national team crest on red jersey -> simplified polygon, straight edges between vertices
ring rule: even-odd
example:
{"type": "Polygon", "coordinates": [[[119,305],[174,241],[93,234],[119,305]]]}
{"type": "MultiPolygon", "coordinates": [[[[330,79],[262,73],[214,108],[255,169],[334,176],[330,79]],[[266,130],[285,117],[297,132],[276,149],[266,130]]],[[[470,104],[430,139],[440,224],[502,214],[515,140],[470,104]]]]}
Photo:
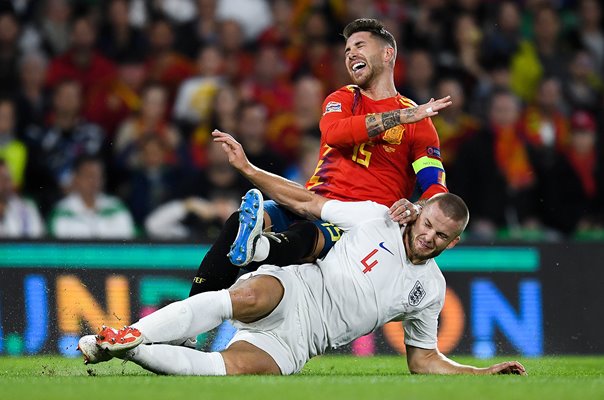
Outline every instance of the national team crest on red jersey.
{"type": "Polygon", "coordinates": [[[401,143],[405,129],[402,125],[398,125],[385,131],[383,136],[383,140],[390,144],[394,145],[398,145],[401,144],[401,143]]]}

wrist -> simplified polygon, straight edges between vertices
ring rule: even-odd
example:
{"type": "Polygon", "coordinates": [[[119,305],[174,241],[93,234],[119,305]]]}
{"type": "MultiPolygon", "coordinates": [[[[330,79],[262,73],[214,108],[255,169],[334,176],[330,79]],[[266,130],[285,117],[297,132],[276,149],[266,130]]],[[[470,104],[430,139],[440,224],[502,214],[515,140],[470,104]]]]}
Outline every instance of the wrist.
{"type": "Polygon", "coordinates": [[[241,174],[248,178],[252,177],[256,174],[257,170],[252,164],[248,163],[240,170],[241,174]]]}

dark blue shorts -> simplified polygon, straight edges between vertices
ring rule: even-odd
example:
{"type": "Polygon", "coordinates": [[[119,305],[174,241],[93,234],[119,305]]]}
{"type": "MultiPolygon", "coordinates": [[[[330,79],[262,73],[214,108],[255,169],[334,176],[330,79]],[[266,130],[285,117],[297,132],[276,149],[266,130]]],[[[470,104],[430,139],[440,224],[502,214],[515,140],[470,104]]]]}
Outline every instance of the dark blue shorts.
{"type": "MultiPolygon", "coordinates": [[[[304,221],[305,219],[290,211],[271,200],[264,201],[264,209],[268,214],[270,216],[272,225],[271,230],[275,232],[281,232],[286,231],[295,221],[304,221]]],[[[342,231],[331,223],[320,220],[311,221],[319,228],[325,239],[325,245],[318,257],[322,259],[340,238],[342,231]]]]}

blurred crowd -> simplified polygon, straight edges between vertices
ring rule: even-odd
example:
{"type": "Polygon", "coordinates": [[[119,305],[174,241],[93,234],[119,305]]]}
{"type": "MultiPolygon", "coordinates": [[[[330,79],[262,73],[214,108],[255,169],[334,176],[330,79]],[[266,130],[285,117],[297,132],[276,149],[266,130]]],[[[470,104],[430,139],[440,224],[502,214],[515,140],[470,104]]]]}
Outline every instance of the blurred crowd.
{"type": "Polygon", "coordinates": [[[10,238],[214,240],[224,220],[238,207],[239,197],[250,187],[230,166],[221,149],[211,142],[213,128],[230,132],[243,144],[253,164],[303,184],[315,171],[319,145],[321,104],[327,94],[350,82],[344,64],[342,27],[357,17],[380,18],[397,39],[399,49],[395,73],[397,90],[417,103],[451,94],[454,104],[432,119],[439,134],[449,190],[466,199],[472,215],[468,236],[477,240],[520,239],[604,238],[604,129],[604,27],[601,4],[596,0],[557,0],[491,1],[469,0],[61,0],[0,0],[0,237],[10,238]]]}

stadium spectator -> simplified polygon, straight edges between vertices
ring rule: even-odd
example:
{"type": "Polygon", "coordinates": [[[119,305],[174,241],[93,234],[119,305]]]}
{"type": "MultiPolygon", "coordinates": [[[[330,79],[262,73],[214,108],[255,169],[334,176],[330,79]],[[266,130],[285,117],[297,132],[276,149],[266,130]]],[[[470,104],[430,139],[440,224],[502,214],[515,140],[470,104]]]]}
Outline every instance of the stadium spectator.
{"type": "MultiPolygon", "coordinates": [[[[530,160],[536,180],[536,195],[540,202],[540,207],[535,207],[535,214],[540,223],[551,229],[568,233],[572,232],[575,222],[573,216],[574,212],[564,212],[568,204],[578,202],[577,195],[581,191],[580,184],[572,174],[565,160],[570,141],[569,122],[565,112],[560,83],[557,78],[545,78],[539,83],[535,99],[526,108],[521,120],[520,130],[524,133],[530,160]],[[570,179],[561,179],[565,175],[570,179]]],[[[580,206],[572,209],[578,210],[580,206]]],[[[548,233],[556,233],[548,230],[548,233]]]]}
{"type": "Polygon", "coordinates": [[[480,132],[462,146],[458,154],[455,170],[460,179],[456,180],[456,192],[465,199],[473,214],[470,232],[476,239],[489,240],[496,238],[499,229],[507,227],[516,230],[524,226],[532,226],[536,224],[535,196],[536,176],[524,139],[519,128],[522,110],[520,101],[511,91],[499,90],[493,93],[489,106],[489,120],[480,132]]]}
{"type": "Polygon", "coordinates": [[[484,123],[488,118],[488,105],[494,92],[501,90],[511,90],[511,72],[507,60],[494,60],[485,65],[485,74],[477,84],[473,91],[469,106],[469,111],[484,123]]]}
{"type": "Polygon", "coordinates": [[[26,146],[21,141],[16,138],[15,131],[15,105],[10,99],[0,99],[0,157],[6,165],[16,188],[19,189],[22,187],[24,178],[25,170],[27,163],[28,152],[26,146]]]}
{"type": "Polygon", "coordinates": [[[0,9],[0,95],[5,96],[14,96],[17,92],[19,80],[17,62],[20,55],[18,44],[20,27],[18,20],[12,11],[0,9]]]}
{"type": "Polygon", "coordinates": [[[183,142],[179,131],[168,119],[168,93],[165,87],[160,84],[148,84],[142,91],[140,111],[123,122],[118,129],[113,150],[119,168],[125,169],[134,168],[141,165],[140,156],[141,156],[140,145],[145,136],[155,136],[159,138],[166,150],[166,161],[171,164],[176,165],[181,161],[178,156],[178,152],[183,142]]]}
{"type": "Polygon", "coordinates": [[[217,43],[219,39],[218,36],[218,21],[216,15],[216,0],[196,0],[196,16],[191,20],[177,26],[176,31],[175,49],[184,55],[192,59],[198,55],[200,48],[217,43]]]}
{"type": "Polygon", "coordinates": [[[561,80],[565,79],[567,70],[566,66],[568,57],[567,50],[560,36],[561,28],[559,15],[551,5],[544,4],[537,9],[535,13],[534,32],[535,36],[533,41],[523,40],[517,51],[512,57],[511,63],[512,79],[512,89],[523,101],[532,101],[537,93],[539,84],[542,79],[552,77],[561,80]]]}
{"type": "Polygon", "coordinates": [[[418,2],[411,10],[409,24],[406,34],[407,39],[406,43],[412,49],[422,48],[430,53],[436,54],[444,48],[446,42],[446,38],[450,33],[449,21],[451,17],[447,8],[447,3],[438,1],[429,1],[427,2],[418,2]]]}
{"type": "Polygon", "coordinates": [[[563,97],[571,110],[589,110],[596,113],[599,103],[599,99],[604,93],[604,81],[601,74],[598,74],[593,58],[590,53],[585,50],[577,50],[573,55],[570,61],[568,77],[562,82],[563,88],[563,97]]]}
{"type": "MultiPolygon", "coordinates": [[[[392,320],[403,321],[408,368],[414,374],[527,374],[519,362],[504,362],[484,369],[455,363],[439,352],[437,345],[438,318],[445,300],[445,280],[433,258],[457,244],[469,218],[467,207],[459,197],[449,193],[436,196],[426,202],[424,211],[415,224],[409,224],[402,233],[399,225],[388,217],[388,208],[369,202],[341,202],[324,198],[281,178],[265,173],[245,162],[245,156],[237,142],[225,138],[225,148],[233,165],[274,198],[278,198],[285,207],[324,219],[348,231],[324,259],[312,264],[294,265],[284,268],[268,265],[242,277],[231,289],[200,294],[167,306],[123,329],[104,328],[96,335],[83,336],[78,343],[87,363],[107,361],[114,356],[129,360],[156,373],[180,375],[225,375],[258,374],[290,375],[299,372],[309,359],[332,348],[338,348],[392,320]],[[213,329],[225,319],[234,319],[239,329],[223,353],[206,353],[185,347],[166,344],[213,329]],[[368,254],[381,262],[377,269],[359,267],[359,261],[368,254]],[[373,249],[379,241],[384,249],[373,249]]],[[[259,218],[263,207],[252,208],[254,201],[262,203],[260,191],[247,193],[241,208],[250,207],[250,213],[259,218]]],[[[291,246],[287,241],[268,246],[268,257],[291,246]]],[[[250,235],[262,239],[261,230],[250,235]]]]}
{"type": "Polygon", "coordinates": [[[39,12],[39,24],[37,35],[39,37],[40,47],[49,57],[56,57],[65,53],[68,49],[70,45],[71,30],[70,23],[73,14],[69,0],[49,0],[44,2],[39,12]]]}
{"type": "Polygon", "coordinates": [[[307,137],[320,138],[319,122],[321,117],[321,105],[324,98],[324,91],[321,82],[313,76],[306,75],[298,78],[294,85],[293,110],[276,114],[268,123],[266,138],[271,148],[276,151],[286,159],[294,161],[299,159],[300,155],[300,143],[307,137]]]}
{"type": "Polygon", "coordinates": [[[317,155],[320,150],[320,140],[312,136],[304,136],[299,145],[298,155],[296,163],[291,165],[286,171],[285,176],[288,179],[303,185],[315,174],[317,165],[317,155]]]}
{"type": "Polygon", "coordinates": [[[125,61],[117,66],[117,75],[112,79],[99,85],[94,85],[89,94],[84,114],[90,121],[99,124],[105,131],[110,140],[116,137],[119,128],[126,119],[140,110],[141,106],[141,93],[146,80],[146,73],[144,65],[141,61],[134,59],[133,60],[125,61]]]}
{"type": "Polygon", "coordinates": [[[103,193],[104,178],[103,163],[99,158],[85,156],[77,160],[74,169],[74,177],[70,193],[56,204],[49,218],[49,232],[53,237],[61,239],[132,239],[135,235],[135,227],[130,213],[121,201],[117,198],[103,193]]]}
{"type": "Polygon", "coordinates": [[[218,23],[218,44],[226,60],[224,73],[228,82],[234,85],[240,84],[254,68],[254,57],[245,46],[245,42],[240,24],[234,20],[225,20],[218,23]]]}
{"type": "Polygon", "coordinates": [[[164,0],[159,2],[145,2],[152,15],[162,15],[169,19],[172,24],[180,24],[188,22],[195,18],[195,0],[164,0]]]}
{"type": "Polygon", "coordinates": [[[596,74],[601,77],[604,73],[604,32],[602,16],[602,4],[595,0],[579,0],[578,5],[576,27],[569,34],[569,40],[573,48],[588,51],[594,63],[596,74]]]}
{"type": "Polygon", "coordinates": [[[147,46],[147,41],[142,31],[131,25],[129,17],[129,0],[111,0],[102,6],[105,7],[104,13],[103,24],[100,29],[97,41],[97,48],[108,58],[119,64],[129,61],[136,60],[143,60],[144,58],[147,46]]]}
{"type": "Polygon", "coordinates": [[[445,50],[440,52],[437,58],[437,71],[438,76],[455,76],[460,82],[465,92],[472,96],[472,90],[480,80],[484,77],[485,73],[484,69],[480,63],[481,55],[480,53],[483,36],[482,32],[472,14],[464,13],[457,16],[454,20],[451,45],[445,50]]]}
{"type": "Polygon", "coordinates": [[[487,31],[481,46],[481,56],[483,63],[490,63],[496,60],[509,60],[517,50],[522,38],[520,27],[520,11],[518,3],[509,0],[500,2],[497,6],[496,23],[487,27],[487,31]]]}
{"type": "Polygon", "coordinates": [[[460,83],[457,79],[449,78],[443,78],[437,85],[436,94],[438,98],[450,95],[452,99],[452,104],[437,115],[432,119],[439,136],[442,162],[447,167],[447,184],[450,189],[454,191],[456,186],[455,181],[466,178],[458,175],[455,169],[459,150],[464,143],[472,138],[480,129],[480,121],[470,114],[466,112],[466,101],[464,91],[460,83]]]}
{"type": "Polygon", "coordinates": [[[143,225],[145,219],[150,212],[162,204],[175,198],[181,189],[182,171],[174,165],[168,162],[166,155],[169,151],[160,137],[150,135],[142,138],[139,144],[139,153],[140,164],[127,170],[129,174],[128,180],[124,183],[121,191],[123,198],[127,199],[127,203],[135,221],[139,226],[143,225]]]}
{"type": "MultiPolygon", "coordinates": [[[[287,0],[275,0],[270,3],[273,20],[272,24],[263,31],[258,38],[259,45],[272,45],[276,46],[287,53],[291,52],[298,53],[298,47],[294,42],[299,39],[297,28],[294,24],[294,4],[287,0]]],[[[290,56],[295,55],[290,53],[290,56]]]]}
{"type": "Polygon", "coordinates": [[[149,50],[147,54],[146,65],[146,74],[148,79],[152,82],[160,83],[165,86],[168,92],[169,105],[171,106],[179,86],[186,79],[192,76],[195,72],[195,68],[189,59],[173,50],[174,40],[174,33],[173,28],[167,19],[157,17],[151,24],[149,28],[149,50]]]}
{"type": "MultiPolygon", "coordinates": [[[[326,88],[335,90],[339,87],[334,85],[335,71],[337,67],[333,65],[335,57],[333,56],[342,53],[340,42],[336,46],[332,46],[330,22],[325,14],[316,8],[310,12],[304,19],[302,25],[302,35],[300,40],[304,45],[295,63],[295,67],[296,75],[310,74],[318,78],[326,88]]],[[[341,58],[337,58],[337,62],[341,65],[341,58]]]]}
{"type": "Polygon", "coordinates": [[[5,161],[0,156],[0,238],[39,238],[43,236],[45,232],[43,221],[34,202],[30,200],[20,197],[14,189],[11,173],[5,161]]]}
{"type": "Polygon", "coordinates": [[[287,76],[287,64],[283,58],[278,48],[274,46],[263,46],[257,53],[254,68],[254,72],[252,76],[241,84],[241,90],[245,101],[258,102],[263,104],[267,110],[269,119],[279,112],[283,112],[292,108],[293,102],[293,88],[287,76]]]}
{"type": "Polygon", "coordinates": [[[190,134],[189,143],[189,151],[190,157],[193,167],[198,168],[205,168],[208,164],[208,146],[211,141],[211,130],[218,126],[231,129],[236,132],[238,125],[238,121],[240,117],[240,109],[241,99],[238,90],[234,87],[228,84],[224,84],[218,90],[214,97],[211,108],[211,112],[208,121],[203,121],[195,127],[190,134]]]}
{"type": "Polygon", "coordinates": [[[95,48],[97,34],[95,25],[90,16],[79,16],[72,22],[70,34],[70,46],[67,52],[58,56],[51,60],[47,74],[47,85],[52,89],[61,82],[68,79],[78,81],[82,87],[85,100],[90,89],[95,85],[102,84],[111,80],[116,75],[116,68],[114,62],[106,58],[99,52],[95,48]]]}
{"type": "Polygon", "coordinates": [[[196,60],[196,75],[186,80],[180,85],[173,110],[173,116],[180,124],[190,128],[202,123],[207,125],[212,110],[213,102],[217,92],[224,83],[224,77],[222,76],[225,60],[219,48],[214,45],[209,45],[199,49],[196,60]]]}
{"type": "Polygon", "coordinates": [[[19,61],[19,89],[15,98],[17,114],[16,132],[21,138],[29,125],[41,127],[45,124],[45,118],[49,108],[49,97],[48,92],[44,89],[47,63],[46,57],[40,51],[31,51],[22,55],[19,61]]]}
{"type": "Polygon", "coordinates": [[[562,94],[560,81],[554,78],[545,78],[539,84],[535,99],[526,106],[522,118],[522,130],[531,151],[532,162],[542,173],[544,179],[548,173],[546,171],[556,162],[555,158],[566,152],[569,144],[569,121],[565,113],[565,106],[562,94]]]}
{"type": "Polygon", "coordinates": [[[212,241],[216,239],[224,223],[237,208],[236,198],[228,196],[215,196],[211,201],[197,197],[191,197],[181,200],[173,200],[161,205],[148,215],[145,221],[145,229],[148,237],[153,239],[166,240],[212,241]]]}
{"type": "Polygon", "coordinates": [[[435,90],[434,85],[435,66],[432,58],[426,50],[418,49],[411,50],[407,57],[407,73],[404,85],[398,91],[405,94],[405,96],[421,104],[429,101],[434,95],[435,90]]]}
{"type": "Polygon", "coordinates": [[[237,129],[238,137],[248,151],[248,155],[254,164],[275,174],[282,175],[287,166],[285,160],[277,153],[270,148],[267,141],[267,128],[269,115],[266,107],[261,103],[246,103],[241,107],[240,114],[240,118],[237,129]]]}
{"type": "MultiPolygon", "coordinates": [[[[145,223],[151,237],[159,237],[159,225],[164,225],[168,233],[172,228],[191,239],[197,239],[211,242],[216,240],[225,221],[236,210],[241,197],[250,186],[229,164],[227,157],[218,144],[210,140],[207,144],[207,161],[204,168],[194,170],[182,175],[180,189],[174,197],[174,202],[165,203],[152,212],[151,220],[145,223]],[[188,199],[194,199],[188,205],[190,209],[183,207],[188,199]],[[229,210],[231,211],[225,218],[224,213],[229,210]],[[214,209],[208,211],[208,207],[214,209]],[[154,213],[161,210],[159,214],[154,213]],[[199,214],[205,217],[200,218],[199,214]]],[[[168,239],[165,234],[161,234],[163,239],[168,239]]],[[[174,239],[183,238],[179,234],[174,239]]]]}
{"type": "Polygon", "coordinates": [[[219,21],[233,20],[238,22],[241,26],[245,41],[252,41],[256,39],[260,33],[266,29],[272,22],[272,16],[270,10],[268,0],[248,0],[244,2],[236,0],[217,0],[216,16],[219,21]]]}
{"type": "Polygon", "coordinates": [[[76,80],[67,80],[58,83],[54,90],[52,101],[52,108],[47,118],[47,123],[45,127],[29,126],[24,135],[24,141],[30,152],[25,182],[25,191],[35,197],[45,214],[54,202],[70,187],[75,159],[85,155],[96,155],[103,156],[105,151],[104,146],[105,134],[99,126],[88,122],[81,116],[82,98],[82,91],[81,86],[76,80]]]}
{"type": "Polygon", "coordinates": [[[562,176],[558,176],[558,182],[563,186],[570,189],[565,192],[563,198],[567,207],[572,199],[576,199],[576,206],[569,209],[573,211],[568,219],[570,224],[569,228],[579,232],[584,232],[602,227],[597,219],[602,209],[602,205],[598,204],[597,197],[599,190],[597,176],[598,166],[602,163],[596,149],[597,129],[595,118],[588,112],[581,110],[575,112],[571,117],[571,137],[567,157],[574,175],[567,180],[562,176]],[[576,187],[577,182],[581,187],[576,187]]]}

